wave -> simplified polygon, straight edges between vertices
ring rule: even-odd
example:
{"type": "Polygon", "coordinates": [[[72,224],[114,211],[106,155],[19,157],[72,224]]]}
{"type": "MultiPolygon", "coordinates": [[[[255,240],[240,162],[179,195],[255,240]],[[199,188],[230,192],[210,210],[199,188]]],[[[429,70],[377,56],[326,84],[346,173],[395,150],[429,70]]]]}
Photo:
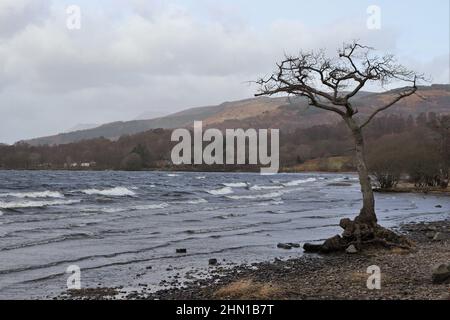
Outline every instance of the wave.
{"type": "Polygon", "coordinates": [[[128,211],[128,209],[126,208],[118,208],[120,207],[116,208],[112,207],[109,208],[105,207],[106,208],[102,208],[98,210],[104,213],[118,213],[128,211]]]}
{"type": "Polygon", "coordinates": [[[298,185],[317,181],[317,179],[315,178],[307,178],[309,179],[305,179],[295,180],[282,184],[287,187],[294,186],[298,186],[298,185]]]}
{"type": "Polygon", "coordinates": [[[247,215],[245,214],[237,214],[231,213],[233,214],[229,214],[221,215],[213,217],[213,219],[218,219],[225,220],[230,218],[234,218],[243,217],[247,215]]]}
{"type": "Polygon", "coordinates": [[[182,202],[180,203],[191,204],[199,204],[208,203],[208,201],[202,198],[198,198],[200,199],[187,200],[189,201],[182,202]]]}
{"type": "Polygon", "coordinates": [[[237,188],[244,188],[248,186],[248,183],[244,182],[240,182],[236,183],[223,183],[222,185],[226,186],[224,187],[237,188]]]}
{"type": "Polygon", "coordinates": [[[68,205],[72,204],[79,203],[82,201],[80,200],[55,200],[53,201],[28,201],[10,202],[6,202],[0,201],[0,208],[3,209],[9,209],[30,208],[41,208],[51,206],[64,205],[68,205]]]}
{"type": "Polygon", "coordinates": [[[166,208],[170,205],[169,204],[164,202],[164,203],[157,204],[139,205],[131,207],[131,209],[136,210],[143,210],[160,209],[166,208]]]}
{"type": "Polygon", "coordinates": [[[220,189],[215,190],[211,190],[207,191],[206,192],[212,195],[225,195],[233,193],[233,190],[229,187],[225,187],[220,189]]]}
{"type": "Polygon", "coordinates": [[[248,200],[257,199],[273,199],[281,197],[283,193],[279,192],[272,192],[274,193],[262,194],[252,195],[234,196],[227,196],[227,198],[235,200],[248,199],[248,200]]]}
{"type": "Polygon", "coordinates": [[[180,175],[178,174],[169,174],[166,176],[171,177],[177,177],[180,175]]]}
{"type": "Polygon", "coordinates": [[[30,242],[18,244],[0,248],[0,251],[10,251],[12,250],[24,248],[37,246],[54,243],[63,242],[69,240],[77,240],[82,239],[91,238],[95,237],[95,234],[91,232],[79,232],[81,233],[77,233],[65,235],[57,237],[30,242]]]}
{"type": "Polygon", "coordinates": [[[0,197],[5,197],[26,198],[64,198],[64,196],[62,193],[54,191],[44,191],[40,192],[32,192],[12,193],[6,193],[0,194],[0,197]]]}
{"type": "Polygon", "coordinates": [[[114,188],[102,190],[96,189],[90,189],[82,190],[82,192],[88,195],[94,195],[113,196],[117,196],[115,197],[124,196],[134,196],[137,194],[136,193],[124,187],[116,187],[114,188]]]}
{"type": "Polygon", "coordinates": [[[256,204],[259,206],[275,206],[284,204],[285,203],[281,200],[272,200],[274,201],[269,201],[267,203],[267,201],[256,204]]]}
{"type": "Polygon", "coordinates": [[[164,202],[159,204],[138,205],[126,207],[97,207],[85,208],[81,210],[81,212],[92,213],[96,213],[100,212],[107,213],[117,213],[136,210],[144,210],[157,209],[161,209],[165,208],[169,206],[169,204],[164,202]]]}
{"type": "Polygon", "coordinates": [[[277,190],[285,188],[282,186],[261,186],[255,185],[250,188],[250,190],[260,191],[261,190],[277,190]]]}

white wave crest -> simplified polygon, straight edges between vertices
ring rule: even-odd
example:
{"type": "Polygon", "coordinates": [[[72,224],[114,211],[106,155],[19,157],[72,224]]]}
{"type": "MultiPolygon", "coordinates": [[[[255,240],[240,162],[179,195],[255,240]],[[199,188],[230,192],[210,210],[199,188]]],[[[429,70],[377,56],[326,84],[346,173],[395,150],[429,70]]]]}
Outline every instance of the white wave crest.
{"type": "Polygon", "coordinates": [[[99,210],[104,213],[115,213],[124,212],[128,210],[125,208],[118,208],[110,207],[108,208],[106,207],[99,210]]]}
{"type": "Polygon", "coordinates": [[[136,193],[124,187],[116,187],[114,188],[102,190],[96,189],[90,189],[82,190],[82,192],[88,195],[94,195],[115,196],[117,197],[122,196],[132,196],[136,195],[136,193]]]}
{"type": "Polygon", "coordinates": [[[10,209],[31,208],[38,208],[50,206],[64,205],[68,205],[72,204],[79,203],[82,201],[80,200],[55,200],[53,201],[24,201],[10,202],[6,202],[0,201],[0,208],[5,209],[10,209]]]}
{"type": "Polygon", "coordinates": [[[184,202],[182,203],[191,204],[197,204],[208,203],[208,201],[202,198],[197,199],[191,200],[184,202]]]}
{"type": "Polygon", "coordinates": [[[261,186],[255,185],[250,188],[250,190],[260,191],[261,190],[277,190],[285,188],[282,186],[261,186]]]}
{"type": "Polygon", "coordinates": [[[143,210],[160,209],[166,208],[170,205],[169,204],[164,202],[164,203],[157,204],[153,204],[143,205],[133,206],[132,209],[137,210],[143,210]]]}
{"type": "Polygon", "coordinates": [[[233,196],[227,196],[227,198],[234,199],[234,200],[249,199],[249,200],[256,199],[273,199],[281,197],[283,193],[279,192],[272,192],[274,193],[261,194],[251,195],[233,196]]]}
{"type": "Polygon", "coordinates": [[[206,192],[212,195],[225,195],[233,193],[233,190],[229,187],[225,187],[220,189],[215,190],[211,190],[207,191],[206,192]]]}
{"type": "Polygon", "coordinates": [[[288,187],[292,186],[296,186],[307,183],[312,182],[314,182],[318,179],[314,178],[309,178],[307,179],[301,179],[288,182],[283,184],[283,185],[288,187]]]}
{"type": "Polygon", "coordinates": [[[6,193],[0,194],[0,197],[6,197],[27,198],[64,198],[64,196],[62,193],[54,191],[44,191],[40,192],[31,192],[11,193],[6,193]]]}
{"type": "Polygon", "coordinates": [[[244,182],[239,182],[237,183],[224,183],[222,184],[226,187],[235,188],[244,188],[248,186],[248,184],[244,182]]]}

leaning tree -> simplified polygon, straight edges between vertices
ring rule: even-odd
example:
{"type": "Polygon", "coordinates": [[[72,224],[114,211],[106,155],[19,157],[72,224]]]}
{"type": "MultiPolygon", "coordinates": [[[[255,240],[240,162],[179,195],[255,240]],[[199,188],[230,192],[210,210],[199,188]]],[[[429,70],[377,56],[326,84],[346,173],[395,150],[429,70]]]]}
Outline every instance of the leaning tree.
{"type": "Polygon", "coordinates": [[[277,67],[276,71],[271,76],[257,80],[261,90],[256,96],[284,94],[308,98],[310,106],[332,112],[340,116],[351,131],[355,145],[355,160],[359,176],[363,200],[363,207],[354,222],[347,219],[341,220],[341,225],[345,230],[342,238],[338,236],[328,240],[321,246],[304,246],[308,250],[328,251],[345,248],[352,244],[360,246],[364,243],[376,243],[391,246],[402,241],[399,237],[378,225],[375,210],[375,202],[370,177],[365,158],[365,148],[363,130],[377,115],[393,106],[401,100],[416,93],[417,89],[417,82],[424,77],[397,63],[393,54],[377,55],[374,49],[355,42],[350,44],[346,44],[338,51],[338,55],[334,58],[327,57],[324,50],[308,52],[302,52],[297,56],[287,56],[277,67]],[[396,90],[391,100],[380,106],[364,117],[358,114],[358,108],[353,103],[353,99],[363,88],[376,86],[381,87],[398,82],[403,82],[407,85],[401,89],[396,90]]]}

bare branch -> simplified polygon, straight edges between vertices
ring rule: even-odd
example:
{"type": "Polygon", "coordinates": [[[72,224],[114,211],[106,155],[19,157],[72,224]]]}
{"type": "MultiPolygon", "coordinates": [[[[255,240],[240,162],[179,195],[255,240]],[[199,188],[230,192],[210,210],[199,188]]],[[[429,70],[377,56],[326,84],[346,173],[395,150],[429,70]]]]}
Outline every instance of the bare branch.
{"type": "Polygon", "coordinates": [[[379,113],[388,109],[394,105],[401,100],[414,94],[417,90],[416,82],[414,79],[414,83],[413,86],[408,89],[410,90],[407,90],[401,93],[394,99],[389,103],[384,106],[379,108],[372,113],[365,122],[361,125],[360,126],[361,129],[368,125],[375,116],[379,113]]]}
{"type": "Polygon", "coordinates": [[[359,111],[352,106],[350,99],[357,95],[368,83],[377,84],[382,87],[394,81],[414,83],[413,92],[406,95],[402,94],[389,105],[379,108],[374,115],[367,120],[363,127],[375,117],[377,113],[385,110],[407,96],[417,92],[416,80],[423,80],[423,75],[418,75],[397,63],[393,55],[388,54],[381,56],[376,55],[373,48],[354,42],[346,45],[338,52],[338,57],[334,59],[326,57],[324,49],[317,52],[300,52],[298,56],[286,56],[284,60],[277,64],[277,70],[270,76],[256,81],[260,86],[260,92],[255,96],[272,95],[279,93],[286,93],[290,95],[303,96],[308,98],[312,106],[337,113],[343,117],[351,117],[359,111]]]}

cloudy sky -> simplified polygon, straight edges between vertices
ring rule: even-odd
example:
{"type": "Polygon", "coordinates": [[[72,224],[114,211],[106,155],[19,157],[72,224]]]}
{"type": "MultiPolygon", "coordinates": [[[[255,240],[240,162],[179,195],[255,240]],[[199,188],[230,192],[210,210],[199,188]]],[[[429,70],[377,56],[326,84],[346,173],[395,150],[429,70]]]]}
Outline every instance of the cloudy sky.
{"type": "Polygon", "coordinates": [[[276,1],[248,0],[97,0],[0,0],[0,142],[12,143],[22,139],[58,133],[82,123],[102,123],[120,120],[131,120],[142,114],[153,115],[165,114],[195,106],[212,105],[227,101],[251,97],[257,88],[247,83],[273,70],[274,63],[286,53],[294,53],[301,49],[324,48],[331,50],[340,47],[342,42],[357,39],[364,43],[395,54],[406,66],[430,76],[434,83],[449,83],[449,0],[341,0],[280,0],[276,1]],[[81,28],[73,30],[67,27],[67,6],[76,5],[81,9],[81,28]],[[381,30],[367,28],[368,10],[369,5],[377,5],[381,10],[381,30]]]}

